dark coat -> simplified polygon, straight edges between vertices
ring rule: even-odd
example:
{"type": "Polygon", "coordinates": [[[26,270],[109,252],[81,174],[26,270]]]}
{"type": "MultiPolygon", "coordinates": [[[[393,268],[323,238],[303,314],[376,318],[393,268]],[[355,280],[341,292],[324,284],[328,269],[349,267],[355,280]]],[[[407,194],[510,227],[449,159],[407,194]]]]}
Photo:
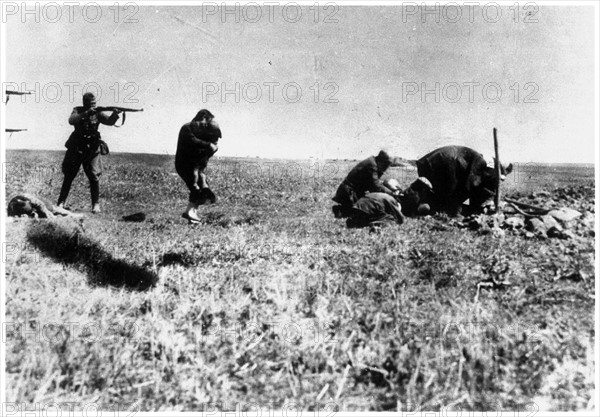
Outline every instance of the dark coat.
{"type": "Polygon", "coordinates": [[[435,150],[420,158],[417,162],[418,175],[427,178],[432,184],[434,193],[432,209],[436,211],[445,211],[452,215],[458,214],[463,203],[467,198],[471,207],[478,207],[488,199],[494,195],[496,176],[494,169],[487,167],[487,162],[481,154],[470,148],[461,146],[447,146],[435,150]]]}
{"type": "Polygon", "coordinates": [[[333,200],[345,207],[351,207],[354,203],[368,192],[376,192],[389,193],[392,191],[384,186],[380,179],[384,172],[380,172],[375,157],[372,156],[360,162],[352,169],[339,187],[333,200]]]}
{"type": "Polygon", "coordinates": [[[220,128],[215,119],[213,119],[207,128],[203,128],[196,123],[190,122],[183,125],[179,133],[176,154],[176,166],[196,166],[201,165],[206,168],[206,163],[213,153],[210,149],[210,144],[217,144],[222,135],[220,128]]]}
{"type": "Polygon", "coordinates": [[[347,227],[362,227],[386,223],[394,223],[401,224],[405,221],[402,213],[400,203],[394,197],[385,193],[375,192],[373,193],[368,193],[357,201],[352,208],[351,213],[347,222],[347,227]]]}

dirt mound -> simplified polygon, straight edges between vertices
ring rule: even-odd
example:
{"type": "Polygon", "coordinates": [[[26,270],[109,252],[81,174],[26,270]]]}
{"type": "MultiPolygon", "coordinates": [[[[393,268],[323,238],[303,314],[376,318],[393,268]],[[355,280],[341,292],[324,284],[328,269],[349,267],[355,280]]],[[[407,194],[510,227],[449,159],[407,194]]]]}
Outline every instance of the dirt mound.
{"type": "Polygon", "coordinates": [[[568,239],[585,238],[595,238],[595,212],[595,191],[593,186],[581,185],[557,188],[551,191],[542,191],[523,195],[518,193],[508,196],[502,204],[502,213],[497,215],[484,213],[468,216],[454,223],[459,227],[468,228],[483,234],[493,233],[501,235],[507,231],[528,237],[568,239]]]}

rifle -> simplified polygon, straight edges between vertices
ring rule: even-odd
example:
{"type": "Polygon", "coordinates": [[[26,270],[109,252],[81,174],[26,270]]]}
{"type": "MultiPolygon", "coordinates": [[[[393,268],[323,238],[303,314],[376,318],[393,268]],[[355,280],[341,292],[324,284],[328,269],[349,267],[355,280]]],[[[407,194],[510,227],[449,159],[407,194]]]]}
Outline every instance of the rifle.
{"type": "Polygon", "coordinates": [[[5,90],[5,93],[7,97],[6,102],[3,104],[7,104],[10,98],[10,95],[30,95],[33,93],[29,92],[22,92],[11,90],[5,90]]]}
{"type": "Polygon", "coordinates": [[[6,133],[10,133],[9,137],[7,138],[11,139],[13,134],[13,133],[18,132],[27,131],[27,129],[12,129],[6,128],[5,131],[6,133]]]}
{"type": "Polygon", "coordinates": [[[108,106],[104,107],[97,107],[93,108],[98,112],[105,111],[119,111],[123,113],[123,117],[121,125],[115,125],[115,127],[120,127],[125,123],[126,117],[126,113],[129,112],[141,112],[145,110],[143,109],[137,109],[121,107],[113,106],[108,106]]]}

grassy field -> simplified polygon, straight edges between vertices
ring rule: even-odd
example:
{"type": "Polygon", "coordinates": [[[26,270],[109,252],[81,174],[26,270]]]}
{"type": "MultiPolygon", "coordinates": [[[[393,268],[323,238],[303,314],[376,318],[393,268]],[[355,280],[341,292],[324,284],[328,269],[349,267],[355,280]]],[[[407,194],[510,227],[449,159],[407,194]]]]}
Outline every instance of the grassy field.
{"type": "MultiPolygon", "coordinates": [[[[346,229],[344,221],[332,218],[330,198],[354,161],[271,161],[259,159],[214,158],[208,176],[219,202],[202,208],[205,224],[190,226],[180,216],[187,202],[187,191],[174,170],[172,156],[116,154],[105,157],[101,184],[102,214],[90,215],[88,184],[82,172],[76,180],[67,205],[86,213],[84,221],[20,219],[6,222],[6,402],[98,404],[101,409],[180,410],[313,410],[329,416],[336,410],[522,410],[592,410],[594,406],[594,167],[521,165],[506,183],[504,193],[520,199],[545,189],[558,205],[569,206],[585,213],[574,229],[577,238],[567,240],[527,238],[509,231],[502,235],[480,233],[454,227],[443,217],[409,219],[401,227],[378,230],[346,229]],[[121,216],[141,211],[148,216],[143,223],[123,223],[121,216]],[[507,281],[506,285],[478,288],[479,282],[507,281]]],[[[59,169],[62,152],[9,151],[7,155],[6,194],[24,190],[56,200],[62,179],[59,169]]],[[[387,172],[406,186],[417,177],[413,167],[394,168],[387,172]]]]}

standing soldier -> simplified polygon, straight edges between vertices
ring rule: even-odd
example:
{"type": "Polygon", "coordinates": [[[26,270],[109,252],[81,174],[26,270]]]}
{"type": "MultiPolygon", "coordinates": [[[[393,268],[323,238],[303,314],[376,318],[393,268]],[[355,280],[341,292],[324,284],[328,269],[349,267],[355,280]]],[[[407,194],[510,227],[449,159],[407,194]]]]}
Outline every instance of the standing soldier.
{"type": "Polygon", "coordinates": [[[218,141],[221,137],[221,131],[212,113],[208,110],[202,109],[196,115],[191,122],[184,124],[180,130],[178,140],[175,162],[176,171],[184,181],[190,191],[187,210],[181,215],[191,223],[196,223],[200,221],[197,212],[198,206],[207,202],[214,203],[216,199],[215,195],[209,188],[204,171],[207,166],[208,161],[218,150],[218,141]]]}
{"type": "Polygon", "coordinates": [[[74,126],[74,130],[65,144],[67,150],[62,165],[62,170],[64,178],[57,206],[63,208],[73,181],[77,175],[81,164],[90,183],[92,206],[92,213],[99,213],[99,178],[101,174],[101,154],[107,154],[107,147],[101,140],[101,136],[98,130],[99,124],[114,125],[119,117],[119,111],[107,112],[99,112],[95,111],[96,101],[94,94],[88,92],[83,95],[83,106],[74,108],[69,120],[69,124],[74,126]]]}
{"type": "Polygon", "coordinates": [[[392,161],[388,153],[382,150],[377,156],[373,156],[366,159],[357,164],[350,172],[338,188],[336,194],[333,199],[338,205],[331,207],[336,218],[349,217],[353,205],[368,192],[380,192],[392,195],[394,192],[383,184],[380,179],[383,174],[389,167],[392,161]]]}

